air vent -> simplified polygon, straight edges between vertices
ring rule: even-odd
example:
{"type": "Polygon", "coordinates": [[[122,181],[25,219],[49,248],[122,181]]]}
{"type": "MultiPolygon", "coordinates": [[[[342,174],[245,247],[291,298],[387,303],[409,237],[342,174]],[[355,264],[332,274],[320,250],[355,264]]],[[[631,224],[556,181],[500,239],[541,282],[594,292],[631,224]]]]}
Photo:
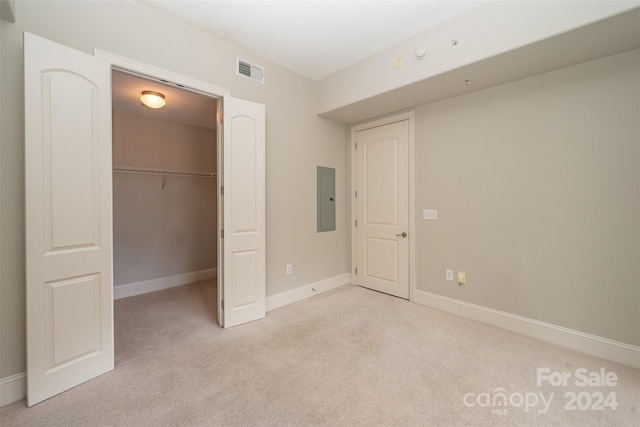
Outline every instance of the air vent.
{"type": "Polygon", "coordinates": [[[244,60],[237,58],[237,74],[245,76],[255,80],[261,83],[264,83],[264,68],[248,62],[244,60]]]}

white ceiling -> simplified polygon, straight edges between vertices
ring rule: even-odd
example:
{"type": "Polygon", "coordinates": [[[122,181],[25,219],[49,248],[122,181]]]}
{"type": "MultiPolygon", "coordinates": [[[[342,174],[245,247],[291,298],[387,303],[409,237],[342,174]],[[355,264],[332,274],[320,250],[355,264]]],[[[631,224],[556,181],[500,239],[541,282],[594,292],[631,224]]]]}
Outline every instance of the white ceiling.
{"type": "Polygon", "coordinates": [[[542,40],[530,44],[456,69],[445,73],[415,82],[394,90],[350,104],[322,114],[325,117],[352,124],[394,112],[408,109],[440,100],[491,87],[604,57],[640,48],[640,7],[624,13],[542,40]],[[469,84],[464,83],[469,78],[469,84]]]}
{"type": "Polygon", "coordinates": [[[176,122],[215,130],[217,121],[217,99],[165,84],[159,81],[151,80],[114,70],[112,74],[112,89],[113,109],[119,111],[155,119],[176,122]],[[139,98],[143,90],[150,90],[159,92],[165,95],[166,106],[160,109],[153,109],[146,107],[140,102],[139,98]]]}
{"type": "Polygon", "coordinates": [[[256,51],[265,58],[316,81],[369,57],[433,27],[480,4],[484,0],[429,0],[397,1],[347,0],[299,1],[247,0],[224,1],[216,0],[139,0],[153,7],[169,13],[224,39],[256,51]]]}
{"type": "MultiPolygon", "coordinates": [[[[255,50],[271,60],[310,78],[319,79],[400,42],[476,5],[484,0],[460,1],[373,1],[369,0],[351,1],[295,1],[139,0],[179,16],[219,36],[255,50]]],[[[473,64],[450,73],[410,85],[400,90],[350,105],[323,115],[347,123],[353,123],[372,117],[526,77],[640,47],[640,8],[626,13],[530,46],[473,64]],[[461,86],[460,82],[468,78],[473,78],[474,85],[461,86]]],[[[216,101],[212,98],[122,73],[113,73],[113,108],[133,113],[213,129],[216,123],[216,101]],[[152,110],[142,106],[139,99],[141,90],[155,90],[166,94],[167,106],[159,110],[152,110]]]]}

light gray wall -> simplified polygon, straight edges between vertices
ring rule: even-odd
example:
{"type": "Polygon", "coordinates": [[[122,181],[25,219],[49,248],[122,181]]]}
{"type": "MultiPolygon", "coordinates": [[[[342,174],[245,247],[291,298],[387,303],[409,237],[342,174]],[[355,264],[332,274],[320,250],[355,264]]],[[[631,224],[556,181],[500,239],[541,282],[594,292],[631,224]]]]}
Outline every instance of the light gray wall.
{"type": "Polygon", "coordinates": [[[634,345],[640,345],[640,231],[639,121],[640,117],[640,53],[636,50],[420,107],[416,112],[416,218],[424,208],[438,208],[438,221],[417,221],[417,285],[419,289],[634,345]],[[461,286],[444,280],[446,268],[467,272],[467,285],[461,286]]]}
{"type": "Polygon", "coordinates": [[[2,141],[0,147],[2,211],[1,216],[2,253],[0,279],[2,319],[0,359],[0,379],[22,372],[25,368],[24,190],[24,121],[22,32],[27,31],[88,53],[99,48],[232,90],[232,96],[266,104],[266,226],[267,296],[273,294],[349,272],[349,243],[347,189],[347,134],[345,125],[316,116],[317,84],[259,57],[255,53],[216,38],[138,2],[100,2],[29,1],[16,3],[16,24],[1,21],[2,41],[2,100],[2,141]],[[315,174],[317,165],[335,167],[337,171],[338,200],[337,207],[337,232],[315,233],[315,174]],[[235,74],[235,61],[237,56],[266,67],[266,81],[263,85],[235,74]],[[285,263],[294,264],[294,275],[285,276],[285,263]]]}
{"type": "Polygon", "coordinates": [[[217,134],[215,130],[176,122],[151,118],[145,116],[114,110],[112,115],[113,125],[113,166],[146,168],[203,173],[215,173],[217,164],[217,134]]]}
{"type": "MultiPolygon", "coordinates": [[[[167,176],[163,190],[163,176],[114,173],[113,182],[113,202],[114,286],[132,283],[214,268],[217,264],[217,184],[216,179],[167,176]]],[[[216,131],[209,129],[135,115],[113,110],[113,162],[115,166],[145,168],[202,173],[216,173],[216,131]]]]}

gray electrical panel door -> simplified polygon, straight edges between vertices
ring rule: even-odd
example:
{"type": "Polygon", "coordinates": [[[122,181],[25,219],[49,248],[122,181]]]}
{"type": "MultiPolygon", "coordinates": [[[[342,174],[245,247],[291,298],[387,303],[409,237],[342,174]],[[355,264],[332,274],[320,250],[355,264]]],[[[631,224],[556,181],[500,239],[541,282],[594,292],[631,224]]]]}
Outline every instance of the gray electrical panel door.
{"type": "Polygon", "coordinates": [[[335,218],[335,169],[331,168],[317,166],[317,232],[336,231],[335,218]]]}

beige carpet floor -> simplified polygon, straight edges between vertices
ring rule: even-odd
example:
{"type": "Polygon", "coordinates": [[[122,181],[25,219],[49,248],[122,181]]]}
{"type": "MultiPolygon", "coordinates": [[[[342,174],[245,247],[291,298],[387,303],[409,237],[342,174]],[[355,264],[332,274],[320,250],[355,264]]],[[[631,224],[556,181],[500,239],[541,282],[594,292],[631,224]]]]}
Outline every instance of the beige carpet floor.
{"type": "Polygon", "coordinates": [[[215,283],[209,281],[116,301],[116,370],[30,408],[19,402],[0,409],[0,426],[13,426],[316,426],[640,426],[640,371],[358,287],[345,286],[269,313],[266,319],[226,330],[217,327],[214,319],[215,283]],[[601,369],[616,374],[616,386],[576,386],[581,368],[597,377],[601,369]],[[537,385],[537,368],[548,368],[552,378],[558,373],[571,373],[567,385],[551,386],[547,382],[537,385]],[[572,392],[577,398],[572,406],[572,392]]]}

